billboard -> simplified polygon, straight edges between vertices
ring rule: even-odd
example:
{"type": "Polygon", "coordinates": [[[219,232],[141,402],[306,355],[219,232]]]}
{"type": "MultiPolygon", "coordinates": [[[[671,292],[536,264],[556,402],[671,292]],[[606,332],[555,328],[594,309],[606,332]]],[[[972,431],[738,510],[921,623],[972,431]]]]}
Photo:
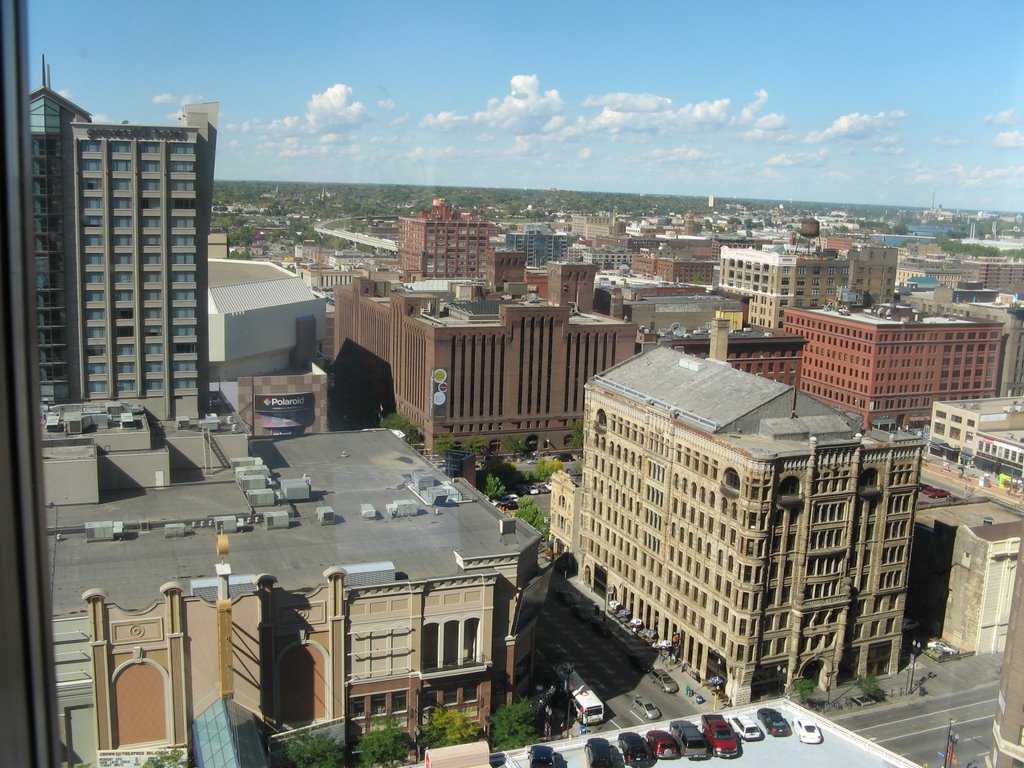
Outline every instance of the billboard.
{"type": "Polygon", "coordinates": [[[314,392],[305,393],[267,394],[254,394],[253,401],[254,412],[259,416],[261,426],[273,435],[294,435],[303,434],[306,428],[314,424],[316,419],[316,398],[314,392]]]}
{"type": "Polygon", "coordinates": [[[446,370],[441,368],[437,368],[432,371],[431,378],[431,392],[432,418],[442,418],[446,415],[448,398],[450,397],[450,387],[448,374],[446,370]]]}

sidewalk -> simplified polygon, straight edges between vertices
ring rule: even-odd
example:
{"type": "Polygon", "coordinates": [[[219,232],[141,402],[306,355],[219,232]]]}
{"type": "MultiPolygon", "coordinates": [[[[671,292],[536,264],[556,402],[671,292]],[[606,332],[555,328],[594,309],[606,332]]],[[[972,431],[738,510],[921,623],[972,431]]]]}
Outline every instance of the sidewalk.
{"type": "MultiPolygon", "coordinates": [[[[991,654],[972,656],[940,662],[923,653],[918,656],[914,669],[913,693],[908,693],[909,665],[905,665],[896,673],[879,677],[879,684],[886,697],[883,701],[870,705],[875,708],[906,701],[910,696],[919,696],[919,685],[922,679],[927,695],[954,694],[998,679],[1004,654],[991,654]]],[[[681,696],[688,686],[704,697],[706,702],[699,708],[710,712],[714,703],[712,691],[705,685],[699,684],[678,664],[672,665],[657,661],[656,650],[629,631],[610,615],[606,617],[614,636],[628,649],[641,651],[656,660],[651,664],[666,669],[679,685],[681,696]]],[[[590,601],[603,613],[605,596],[598,594],[588,587],[580,576],[576,575],[565,580],[581,597],[590,601]]],[[[832,687],[827,698],[834,702],[861,693],[853,681],[844,681],[832,687]]],[[[825,691],[818,691],[816,698],[825,698],[825,691]]]]}
{"type": "Polygon", "coordinates": [[[979,496],[987,496],[992,499],[1019,509],[1024,503],[1024,495],[997,485],[998,478],[989,473],[973,467],[964,467],[937,457],[926,454],[922,469],[922,482],[926,471],[931,474],[937,476],[959,490],[965,500],[977,501],[979,496]],[[989,484],[984,487],[980,486],[979,481],[984,474],[988,476],[989,484]]]}

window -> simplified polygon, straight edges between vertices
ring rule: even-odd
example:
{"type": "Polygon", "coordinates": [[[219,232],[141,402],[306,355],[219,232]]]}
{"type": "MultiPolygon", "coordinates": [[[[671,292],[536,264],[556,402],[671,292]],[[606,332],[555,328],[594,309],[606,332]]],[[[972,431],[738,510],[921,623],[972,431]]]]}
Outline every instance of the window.
{"type": "Polygon", "coordinates": [[[131,172],[131,162],[128,160],[112,160],[110,164],[111,170],[115,172],[131,172]]]}
{"type": "Polygon", "coordinates": [[[111,153],[127,153],[131,151],[131,143],[126,141],[111,141],[109,145],[111,153]]]}
{"type": "Polygon", "coordinates": [[[142,190],[147,191],[158,191],[161,187],[161,183],[159,179],[142,179],[141,186],[142,190]]]}
{"type": "Polygon", "coordinates": [[[131,187],[131,180],[122,178],[120,179],[112,179],[111,186],[112,190],[117,191],[130,191],[131,187]]]}
{"type": "Polygon", "coordinates": [[[169,164],[169,168],[171,172],[186,172],[190,173],[194,172],[195,163],[190,161],[171,161],[169,164]]]}
{"type": "Polygon", "coordinates": [[[98,172],[102,170],[102,161],[98,159],[83,159],[80,164],[81,170],[87,172],[98,172]]]}
{"type": "Polygon", "coordinates": [[[112,202],[112,207],[115,209],[119,209],[123,210],[132,208],[132,199],[127,197],[115,197],[112,202]]]}
{"type": "Polygon", "coordinates": [[[100,142],[95,140],[84,140],[79,143],[80,152],[97,152],[101,151],[100,142]]]}
{"type": "Polygon", "coordinates": [[[145,154],[156,154],[160,152],[160,144],[153,142],[143,142],[140,146],[141,152],[145,154]]]}
{"type": "Polygon", "coordinates": [[[159,161],[143,160],[140,165],[141,172],[146,173],[159,173],[161,169],[161,165],[159,161]]]}
{"type": "Polygon", "coordinates": [[[171,155],[189,154],[195,154],[194,145],[183,143],[171,143],[168,145],[171,155]]]}

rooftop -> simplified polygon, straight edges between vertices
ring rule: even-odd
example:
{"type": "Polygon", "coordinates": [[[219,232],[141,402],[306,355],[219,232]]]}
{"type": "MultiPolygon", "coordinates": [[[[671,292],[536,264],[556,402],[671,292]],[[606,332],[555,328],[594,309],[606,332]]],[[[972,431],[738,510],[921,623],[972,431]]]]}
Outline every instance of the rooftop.
{"type": "MultiPolygon", "coordinates": [[[[500,534],[500,520],[511,520],[461,480],[455,483],[464,501],[428,506],[406,486],[414,472],[425,472],[438,483],[449,480],[388,429],[303,436],[286,440],[253,440],[251,449],[281,480],[311,475],[311,499],[255,510],[261,515],[272,509],[291,509],[291,518],[288,530],[269,530],[262,524],[246,524],[244,533],[232,534],[229,561],[235,574],[273,574],[283,589],[297,590],[325,583],[323,572],[330,567],[384,561],[394,562],[396,578],[414,580],[462,574],[456,557],[509,556],[535,547],[540,535],[521,520],[513,520],[513,533],[500,534]],[[386,514],[386,504],[403,499],[415,503],[417,515],[392,518],[386,514]],[[327,505],[335,510],[336,524],[320,526],[315,509],[327,505]],[[375,520],[362,519],[360,505],[372,504],[378,513],[375,520]]],[[[253,511],[232,478],[178,485],[99,504],[49,509],[49,543],[52,568],[52,609],[57,617],[83,612],[82,591],[99,586],[109,594],[109,601],[125,608],[145,608],[160,598],[160,586],[168,581],[212,577],[216,560],[214,527],[193,525],[222,515],[252,521],[253,511]],[[86,542],[84,528],[86,521],[125,522],[123,540],[86,542]],[[164,523],[185,522],[186,536],[165,539],[164,523]]]]}
{"type": "MultiPolygon", "coordinates": [[[[995,501],[988,500],[979,502],[947,505],[938,505],[918,506],[915,517],[915,523],[930,529],[938,522],[952,526],[962,525],[972,529],[976,532],[983,529],[1001,529],[995,533],[1002,533],[999,538],[1020,535],[1019,528],[1023,521],[1020,514],[995,501]],[[987,524],[986,519],[990,519],[993,523],[987,524]],[[1010,532],[1017,527],[1017,533],[1010,532]]],[[[991,538],[987,534],[982,538],[991,538]]]]}
{"type": "Polygon", "coordinates": [[[269,262],[250,262],[238,260],[222,260],[210,259],[209,264],[209,312],[217,314],[229,314],[315,300],[319,299],[300,277],[288,270],[269,262]]]}
{"type": "MultiPolygon", "coordinates": [[[[948,325],[972,326],[984,321],[951,317],[937,316],[921,316],[916,320],[906,320],[896,317],[884,317],[877,314],[865,312],[845,313],[835,310],[796,308],[786,308],[791,311],[823,316],[845,321],[850,321],[866,325],[881,326],[948,325]]],[[[901,308],[905,311],[911,310],[907,307],[901,308]]]]}

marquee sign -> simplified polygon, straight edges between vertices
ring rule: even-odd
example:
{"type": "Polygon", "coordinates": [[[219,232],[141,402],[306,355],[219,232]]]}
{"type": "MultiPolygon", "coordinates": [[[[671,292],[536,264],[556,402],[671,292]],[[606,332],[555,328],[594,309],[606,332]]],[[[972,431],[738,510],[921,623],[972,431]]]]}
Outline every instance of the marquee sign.
{"type": "Polygon", "coordinates": [[[266,413],[270,414],[284,412],[289,412],[313,410],[316,402],[314,392],[292,394],[255,394],[254,399],[254,412],[259,413],[266,413]]]}

